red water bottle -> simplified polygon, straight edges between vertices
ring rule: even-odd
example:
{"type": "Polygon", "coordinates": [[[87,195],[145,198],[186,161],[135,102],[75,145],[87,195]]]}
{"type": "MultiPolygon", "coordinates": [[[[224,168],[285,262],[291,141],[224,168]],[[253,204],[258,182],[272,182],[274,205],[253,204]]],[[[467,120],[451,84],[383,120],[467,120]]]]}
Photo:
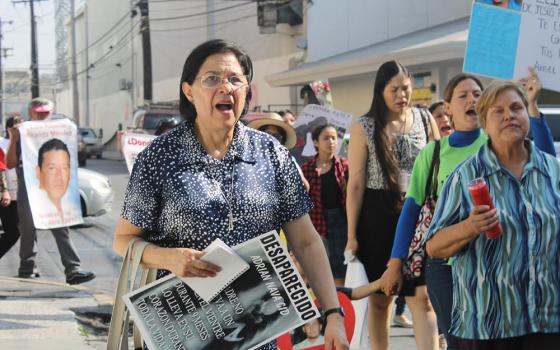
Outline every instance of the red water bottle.
{"type": "MultiPolygon", "coordinates": [[[[489,192],[488,186],[483,178],[477,178],[469,182],[468,186],[471,197],[475,205],[486,205],[490,207],[490,209],[494,209],[493,202],[489,192]]],[[[493,227],[485,232],[487,239],[491,239],[499,237],[502,233],[502,229],[499,222],[493,227]]]]}

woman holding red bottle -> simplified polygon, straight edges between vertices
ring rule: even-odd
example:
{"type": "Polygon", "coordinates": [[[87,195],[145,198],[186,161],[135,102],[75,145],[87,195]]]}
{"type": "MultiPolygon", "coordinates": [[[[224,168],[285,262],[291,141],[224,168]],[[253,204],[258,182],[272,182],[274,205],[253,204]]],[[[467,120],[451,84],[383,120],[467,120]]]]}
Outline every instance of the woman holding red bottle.
{"type": "Polygon", "coordinates": [[[560,164],[554,156],[544,153],[526,138],[529,130],[528,100],[522,88],[513,82],[493,82],[483,93],[476,103],[476,112],[489,139],[474,156],[465,161],[446,181],[441,193],[437,208],[428,234],[427,251],[430,256],[445,258],[454,256],[452,273],[454,302],[450,332],[458,338],[462,349],[556,349],[560,340],[560,245],[560,164]],[[469,182],[481,176],[486,183],[495,208],[488,205],[477,205],[469,190],[469,182]],[[488,235],[497,225],[501,225],[502,234],[489,240],[488,235]]]}

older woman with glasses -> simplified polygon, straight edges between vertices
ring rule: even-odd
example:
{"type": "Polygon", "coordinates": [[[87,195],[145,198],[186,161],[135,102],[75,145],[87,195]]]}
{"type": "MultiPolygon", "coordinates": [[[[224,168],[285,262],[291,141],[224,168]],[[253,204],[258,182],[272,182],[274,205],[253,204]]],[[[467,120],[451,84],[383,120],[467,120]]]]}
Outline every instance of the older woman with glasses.
{"type": "MultiPolygon", "coordinates": [[[[121,217],[115,230],[114,250],[124,256],[128,242],[135,237],[140,237],[151,243],[143,252],[142,263],[146,266],[159,269],[158,277],[172,272],[179,276],[211,278],[219,271],[218,267],[202,260],[202,250],[218,237],[231,247],[272,230],[283,228],[291,248],[303,267],[324,309],[330,311],[325,332],[326,348],[348,349],[348,342],[345,335],[342,312],[339,304],[324,247],[308,216],[311,203],[287,149],[271,136],[246,127],[238,120],[247,112],[251,96],[252,63],[248,55],[236,45],[219,40],[211,40],[196,47],[186,59],[180,83],[180,110],[186,122],[154,140],[137,158],[128,185],[121,217]]],[[[276,345],[273,341],[258,349],[275,349],[276,345]]]]}
{"type": "Polygon", "coordinates": [[[458,337],[463,349],[557,349],[560,339],[560,207],[560,164],[556,158],[541,151],[526,138],[529,130],[528,103],[525,93],[517,84],[509,82],[493,82],[482,94],[476,103],[476,112],[489,139],[476,154],[456,169],[445,182],[428,235],[427,251],[430,256],[445,258],[453,256],[452,270],[454,307],[452,313],[451,333],[458,337]],[[485,181],[495,208],[473,201],[469,191],[469,182],[479,177],[485,181]],[[494,237],[488,233],[501,224],[501,235],[494,237]]]}

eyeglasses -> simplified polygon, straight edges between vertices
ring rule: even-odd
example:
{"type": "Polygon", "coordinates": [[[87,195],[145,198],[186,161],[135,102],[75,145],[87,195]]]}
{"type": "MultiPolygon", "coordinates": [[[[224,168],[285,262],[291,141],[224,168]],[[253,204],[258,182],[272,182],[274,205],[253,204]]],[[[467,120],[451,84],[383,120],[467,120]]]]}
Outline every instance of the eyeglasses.
{"type": "Polygon", "coordinates": [[[248,85],[248,75],[232,75],[228,77],[223,77],[215,73],[209,72],[199,77],[201,81],[202,86],[209,89],[218,87],[223,83],[224,79],[228,81],[235,89],[248,85]]]}

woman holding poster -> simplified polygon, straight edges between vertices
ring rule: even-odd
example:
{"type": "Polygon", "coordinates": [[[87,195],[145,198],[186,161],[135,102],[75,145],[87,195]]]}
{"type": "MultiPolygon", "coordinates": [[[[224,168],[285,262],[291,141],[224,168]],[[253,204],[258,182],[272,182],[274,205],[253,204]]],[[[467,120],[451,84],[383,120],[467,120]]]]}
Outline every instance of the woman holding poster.
{"type": "MultiPolygon", "coordinates": [[[[412,88],[410,75],[406,67],[395,61],[389,61],[380,66],[375,79],[373,100],[370,110],[351,127],[349,150],[349,175],[347,201],[348,231],[348,242],[346,248],[356,255],[364,265],[370,282],[379,279],[385,270],[389,258],[402,201],[415,158],[428,141],[429,129],[435,137],[439,139],[439,131],[429,112],[410,107],[412,88]]],[[[414,317],[414,328],[418,349],[437,349],[437,333],[436,318],[429,301],[423,279],[413,279],[401,290],[414,317]]],[[[396,288],[389,291],[391,296],[377,294],[369,297],[369,328],[372,347],[376,349],[388,349],[390,312],[393,296],[400,291],[396,288]]]]}
{"type": "MultiPolygon", "coordinates": [[[[179,276],[212,278],[220,268],[202,260],[202,250],[218,237],[231,247],[272,230],[283,228],[292,249],[310,278],[310,282],[324,308],[330,310],[325,333],[326,349],[348,349],[343,320],[324,247],[309,218],[311,202],[288,152],[274,137],[246,127],[238,120],[247,112],[251,96],[252,64],[248,55],[236,45],[222,40],[211,40],[200,45],[191,52],[184,64],[180,88],[180,110],[186,121],[171,131],[155,139],[137,158],[128,185],[121,218],[115,230],[114,250],[123,256],[130,240],[137,236],[151,243],[144,251],[141,262],[148,267],[160,269],[159,277],[172,272],[179,276]]],[[[276,343],[265,344],[261,349],[276,349],[276,343]]]]}

